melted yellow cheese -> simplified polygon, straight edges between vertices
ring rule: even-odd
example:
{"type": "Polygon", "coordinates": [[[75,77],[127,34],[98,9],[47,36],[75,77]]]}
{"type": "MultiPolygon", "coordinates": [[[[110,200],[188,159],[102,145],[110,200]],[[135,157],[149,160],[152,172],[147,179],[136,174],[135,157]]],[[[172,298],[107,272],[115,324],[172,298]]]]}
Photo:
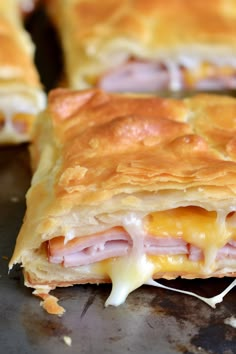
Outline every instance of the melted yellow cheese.
{"type": "Polygon", "coordinates": [[[204,252],[205,266],[212,270],[217,251],[225,245],[232,237],[232,228],[227,227],[227,223],[223,222],[219,223],[217,220],[217,216],[216,212],[210,212],[198,207],[182,207],[160,212],[156,212],[148,216],[147,228],[148,232],[154,236],[159,237],[171,237],[180,238],[186,241],[186,242],[199,248],[204,252]]]}
{"type": "Polygon", "coordinates": [[[15,113],[13,112],[7,112],[0,111],[0,139],[1,143],[3,143],[27,141],[31,131],[35,115],[30,113],[22,112],[15,113]]]}
{"type": "Polygon", "coordinates": [[[224,296],[234,287],[236,286],[236,279],[223,291],[219,294],[211,298],[206,298],[192,292],[177,289],[166,286],[158,282],[153,280],[153,276],[157,270],[160,271],[160,263],[163,265],[163,272],[176,270],[176,271],[185,269],[186,265],[190,266],[190,271],[198,271],[199,266],[198,262],[192,262],[192,264],[183,256],[173,256],[171,262],[168,256],[154,257],[148,257],[144,255],[140,258],[130,257],[125,257],[115,258],[100,262],[96,266],[93,265],[93,270],[109,276],[112,282],[112,290],[110,295],[106,301],[105,306],[111,305],[118,306],[125,302],[128,295],[133,291],[144,284],[162,288],[173,291],[196,297],[210,306],[214,308],[216,304],[222,301],[224,296]],[[169,268],[165,268],[166,264],[167,264],[169,268]]]}
{"type": "MultiPolygon", "coordinates": [[[[186,242],[194,245],[202,249],[204,256],[204,261],[193,261],[189,260],[187,255],[161,255],[153,256],[142,254],[141,256],[134,253],[128,256],[108,259],[93,265],[93,269],[99,274],[108,276],[112,282],[112,291],[105,305],[113,305],[117,306],[123,303],[130,292],[145,284],[163,287],[161,284],[153,281],[154,277],[174,278],[180,275],[194,277],[203,277],[216,270],[215,258],[218,250],[225,245],[232,236],[232,228],[227,227],[227,222],[217,221],[217,212],[209,212],[201,208],[195,207],[182,207],[180,208],[150,214],[145,222],[148,233],[156,237],[178,237],[183,238],[186,242]]],[[[197,297],[212,306],[223,299],[223,295],[219,295],[211,300],[197,297]]],[[[197,296],[194,293],[183,292],[190,295],[197,296]]],[[[169,288],[167,289],[178,291],[174,289],[169,288]]],[[[235,281],[232,286],[235,286],[235,281]]]]}
{"type": "Polygon", "coordinates": [[[170,277],[177,276],[181,274],[193,274],[200,277],[204,274],[204,264],[202,261],[194,262],[190,261],[187,255],[157,255],[159,256],[151,255],[144,255],[140,258],[131,256],[110,258],[93,264],[91,266],[94,272],[102,276],[108,276],[112,279],[120,277],[124,278],[123,281],[126,278],[132,279],[133,283],[141,283],[143,279],[143,275],[142,273],[145,269],[145,267],[141,267],[142,262],[145,260],[146,263],[151,265],[152,272],[152,276],[156,275],[158,278],[164,274],[168,275],[169,272],[170,277]]]}
{"type": "Polygon", "coordinates": [[[168,273],[173,275],[172,276],[176,274],[176,276],[180,275],[180,274],[184,275],[194,274],[197,278],[197,276],[201,276],[204,272],[204,265],[202,261],[200,261],[194,262],[189,260],[187,255],[170,255],[172,256],[165,255],[161,255],[157,256],[151,255],[153,256],[148,256],[148,260],[153,264],[154,270],[154,274],[157,274],[157,278],[159,273],[160,274],[166,274],[168,278],[168,273]]]}
{"type": "Polygon", "coordinates": [[[215,65],[212,63],[210,63],[205,62],[200,65],[194,69],[190,70],[188,69],[184,69],[183,71],[183,75],[186,83],[192,86],[198,82],[198,81],[207,79],[208,78],[217,77],[222,78],[227,77],[231,77],[236,74],[235,73],[235,68],[231,66],[221,66],[215,65]]]}

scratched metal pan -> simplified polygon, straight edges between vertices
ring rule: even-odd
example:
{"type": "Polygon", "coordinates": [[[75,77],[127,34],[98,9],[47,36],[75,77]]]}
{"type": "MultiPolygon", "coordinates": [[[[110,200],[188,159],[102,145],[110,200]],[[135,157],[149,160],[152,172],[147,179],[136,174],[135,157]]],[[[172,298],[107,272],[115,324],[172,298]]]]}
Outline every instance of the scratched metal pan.
{"type": "MultiPolygon", "coordinates": [[[[8,275],[8,260],[11,256],[14,247],[16,236],[21,224],[25,209],[25,193],[29,186],[31,176],[27,144],[19,147],[8,147],[0,149],[0,292],[0,353],[13,354],[40,354],[44,353],[55,354],[65,353],[80,354],[106,353],[117,354],[123,353],[188,354],[232,354],[236,352],[236,330],[225,320],[236,314],[235,288],[226,296],[224,302],[218,305],[216,309],[212,309],[205,304],[194,298],[165,290],[144,286],[130,294],[125,304],[117,308],[113,307],[104,308],[104,303],[111,289],[111,285],[80,285],[69,288],[57,289],[52,293],[61,299],[60,303],[66,308],[66,313],[60,318],[46,313],[39,305],[39,299],[33,296],[31,289],[24,287],[21,269],[17,267],[8,275]],[[65,342],[64,337],[70,337],[72,341],[70,348],[65,342]]],[[[36,61],[40,69],[43,81],[47,90],[56,84],[61,65],[60,52],[55,42],[55,37],[41,9],[27,24],[32,32],[34,38],[40,49],[36,54],[36,61]]],[[[187,290],[196,292],[204,296],[212,296],[221,291],[230,283],[231,279],[210,279],[208,280],[191,280],[162,281],[162,283],[187,290]]]]}

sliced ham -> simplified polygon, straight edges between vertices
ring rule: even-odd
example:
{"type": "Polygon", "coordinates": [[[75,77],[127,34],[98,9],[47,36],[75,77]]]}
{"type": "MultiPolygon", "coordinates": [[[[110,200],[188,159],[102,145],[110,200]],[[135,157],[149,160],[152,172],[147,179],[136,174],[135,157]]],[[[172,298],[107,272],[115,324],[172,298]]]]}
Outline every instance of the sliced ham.
{"type": "MultiPolygon", "coordinates": [[[[56,237],[48,241],[48,258],[50,263],[62,264],[67,267],[86,265],[107,259],[113,257],[125,256],[131,252],[133,243],[131,238],[127,232],[121,227],[117,227],[106,231],[88,236],[85,237],[75,238],[65,243],[65,238],[62,236],[56,237]]],[[[155,255],[164,255],[187,254],[188,252],[187,243],[183,240],[179,238],[173,238],[169,237],[161,238],[148,236],[144,240],[144,250],[146,254],[155,255]]]]}
{"type": "Polygon", "coordinates": [[[210,90],[231,89],[236,87],[236,75],[228,76],[211,76],[204,78],[199,77],[196,81],[191,84],[187,83],[184,77],[184,71],[189,70],[183,63],[179,63],[173,60],[165,60],[165,62],[145,61],[135,60],[134,59],[128,61],[103,75],[100,79],[97,85],[98,86],[103,89],[110,92],[152,92],[164,90],[172,90],[189,89],[189,88],[201,90],[210,90]]]}
{"type": "Polygon", "coordinates": [[[236,258],[236,247],[231,245],[229,243],[227,244],[222,248],[218,251],[217,256],[218,259],[227,258],[225,257],[230,258],[236,258]]]}
{"type": "Polygon", "coordinates": [[[27,125],[26,122],[20,121],[14,121],[13,124],[13,126],[15,130],[16,131],[21,134],[24,133],[26,133],[27,129],[27,125]]]}
{"type": "MultiPolygon", "coordinates": [[[[119,257],[127,255],[132,251],[133,243],[132,239],[126,230],[121,227],[115,227],[105,231],[83,237],[77,237],[67,242],[63,236],[56,237],[48,241],[48,258],[50,263],[61,264],[66,267],[72,267],[86,265],[101,261],[110,258],[119,257]]],[[[148,255],[188,255],[189,260],[195,262],[202,260],[205,257],[203,252],[200,248],[189,244],[179,237],[160,237],[149,235],[144,236],[144,252],[148,255]]],[[[217,254],[217,259],[221,259],[225,257],[236,258],[236,241],[229,241],[226,245],[219,250],[217,254]]]]}
{"type": "Polygon", "coordinates": [[[169,81],[170,77],[168,71],[165,66],[161,65],[160,63],[148,62],[134,61],[130,61],[111,71],[104,75],[99,82],[98,86],[103,89],[107,91],[114,92],[154,92],[158,90],[169,87],[169,81]]]}
{"type": "Polygon", "coordinates": [[[131,248],[132,244],[132,240],[126,231],[122,227],[117,227],[105,231],[101,233],[97,233],[86,237],[75,238],[65,243],[65,239],[63,236],[55,237],[48,242],[48,249],[49,261],[52,263],[62,263],[65,267],[85,265],[103,260],[112,257],[125,256],[131,248]]]}
{"type": "Polygon", "coordinates": [[[148,236],[145,240],[144,246],[145,252],[146,254],[155,255],[167,255],[184,254],[188,254],[188,249],[187,244],[183,239],[170,237],[161,238],[157,237],[152,237],[148,236]]]}
{"type": "Polygon", "coordinates": [[[189,245],[189,260],[194,261],[198,261],[203,259],[203,252],[200,248],[193,245],[189,245]]]}
{"type": "Polygon", "coordinates": [[[213,91],[217,91],[221,88],[234,89],[236,86],[236,77],[210,77],[212,78],[207,78],[203,80],[200,80],[196,83],[195,88],[199,90],[206,90],[213,91]]]}
{"type": "Polygon", "coordinates": [[[66,255],[63,260],[63,264],[65,267],[69,267],[85,265],[101,261],[105,259],[123,256],[127,255],[130,251],[131,247],[127,241],[121,240],[114,241],[107,241],[104,245],[103,249],[96,246],[96,245],[80,251],[79,252],[66,255]]]}
{"type": "MultiPolygon", "coordinates": [[[[232,258],[236,258],[236,241],[230,241],[224,246],[220,249],[218,250],[216,258],[218,259],[227,258],[225,257],[232,258]]],[[[204,258],[204,254],[202,250],[196,246],[190,245],[189,248],[189,259],[192,261],[199,261],[203,259],[204,258]]]]}

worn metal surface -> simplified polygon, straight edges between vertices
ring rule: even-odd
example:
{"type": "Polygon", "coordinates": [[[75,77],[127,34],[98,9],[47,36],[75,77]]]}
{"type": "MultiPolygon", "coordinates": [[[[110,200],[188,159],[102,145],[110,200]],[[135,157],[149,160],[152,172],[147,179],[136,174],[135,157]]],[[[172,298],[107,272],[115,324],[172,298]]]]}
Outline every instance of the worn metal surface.
{"type": "MultiPolygon", "coordinates": [[[[30,289],[24,287],[21,270],[17,266],[9,275],[7,264],[13,250],[15,239],[23,217],[25,205],[24,196],[30,182],[30,173],[27,146],[0,149],[0,277],[0,352],[9,354],[46,353],[89,353],[158,353],[162,354],[191,353],[232,354],[236,352],[236,329],[224,323],[225,319],[236,314],[235,289],[225,297],[225,301],[214,310],[197,299],[163,290],[149,287],[143,287],[130,294],[125,304],[117,308],[112,307],[104,308],[104,303],[110,291],[110,285],[88,285],[56,290],[54,294],[61,299],[60,303],[66,308],[66,313],[61,318],[48,314],[41,308],[39,299],[33,296],[30,289]],[[63,339],[64,335],[72,338],[72,347],[67,346],[63,339]]],[[[229,284],[230,279],[210,279],[212,280],[180,281],[172,281],[170,285],[198,292],[206,296],[212,296],[229,284]]]]}

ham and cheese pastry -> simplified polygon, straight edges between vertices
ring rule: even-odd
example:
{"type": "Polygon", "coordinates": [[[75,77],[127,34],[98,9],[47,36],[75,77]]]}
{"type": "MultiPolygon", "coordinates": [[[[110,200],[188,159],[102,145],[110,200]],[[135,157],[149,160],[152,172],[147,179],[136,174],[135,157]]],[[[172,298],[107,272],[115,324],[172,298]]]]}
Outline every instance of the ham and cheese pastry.
{"type": "Polygon", "coordinates": [[[30,137],[31,128],[36,114],[45,107],[45,96],[42,90],[37,72],[33,62],[34,47],[29,36],[24,29],[21,19],[22,15],[20,10],[18,1],[14,0],[0,1],[0,144],[9,143],[18,143],[28,141],[30,137]]]}
{"type": "Polygon", "coordinates": [[[66,76],[69,87],[83,89],[95,86],[113,92],[150,92],[162,90],[198,89],[203,90],[216,90],[236,88],[236,0],[210,0],[206,1],[192,0],[105,0],[98,3],[96,0],[47,0],[48,8],[59,33],[64,51],[66,76]]]}
{"type": "Polygon", "coordinates": [[[74,284],[112,282],[113,288],[107,304],[120,305],[132,290],[157,278],[172,279],[178,277],[189,278],[234,277],[236,273],[236,105],[236,99],[222,96],[201,95],[181,100],[165,99],[148,96],[141,96],[110,94],[98,90],[76,91],[58,89],[50,93],[48,108],[38,119],[31,154],[35,171],[27,197],[27,211],[10,264],[22,263],[26,285],[35,289],[41,294],[58,286],[70,286],[74,284]]]}

